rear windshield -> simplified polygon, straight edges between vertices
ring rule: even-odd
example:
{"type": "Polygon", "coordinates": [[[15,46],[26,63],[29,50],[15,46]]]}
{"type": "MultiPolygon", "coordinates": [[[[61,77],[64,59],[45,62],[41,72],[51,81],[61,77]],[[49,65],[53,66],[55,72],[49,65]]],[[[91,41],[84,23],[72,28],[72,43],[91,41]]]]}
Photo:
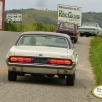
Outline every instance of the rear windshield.
{"type": "Polygon", "coordinates": [[[62,22],[59,27],[59,29],[68,30],[74,30],[74,24],[65,22],[62,22]]]}
{"type": "Polygon", "coordinates": [[[26,36],[22,36],[19,40],[18,39],[17,46],[42,46],[55,47],[68,48],[69,48],[67,39],[65,37],[53,36],[49,36],[35,35],[24,35],[26,36]]]}

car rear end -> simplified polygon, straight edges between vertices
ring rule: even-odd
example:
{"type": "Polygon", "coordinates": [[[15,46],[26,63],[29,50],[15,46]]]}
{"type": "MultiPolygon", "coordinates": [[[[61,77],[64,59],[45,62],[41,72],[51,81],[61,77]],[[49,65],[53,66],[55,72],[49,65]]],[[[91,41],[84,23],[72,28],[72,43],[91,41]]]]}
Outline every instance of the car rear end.
{"type": "Polygon", "coordinates": [[[32,73],[39,74],[43,74],[45,75],[50,74],[61,75],[59,74],[63,75],[61,74],[65,75],[69,74],[73,74],[75,69],[74,70],[75,66],[75,63],[71,62],[73,61],[69,59],[53,58],[49,58],[37,57],[28,57],[18,56],[20,57],[16,56],[10,56],[7,61],[8,69],[11,71],[15,71],[17,72],[30,74],[32,73]]]}
{"type": "Polygon", "coordinates": [[[65,22],[60,22],[60,23],[57,28],[56,31],[58,33],[63,33],[68,35],[72,38],[70,39],[73,40],[75,44],[78,40],[78,36],[77,29],[77,25],[73,23],[65,22]]]}
{"type": "Polygon", "coordinates": [[[98,31],[96,27],[91,27],[87,26],[89,27],[79,27],[79,30],[78,30],[80,34],[80,36],[82,36],[86,35],[86,37],[91,36],[96,36],[98,33],[98,31]]]}
{"type": "Polygon", "coordinates": [[[30,74],[33,75],[56,75],[60,78],[63,78],[68,77],[66,82],[67,82],[68,85],[74,85],[74,78],[76,65],[76,61],[77,60],[73,59],[73,51],[68,49],[70,49],[69,43],[65,37],[60,37],[56,38],[55,36],[51,37],[42,35],[38,36],[40,35],[25,35],[27,36],[20,37],[15,46],[12,47],[8,53],[6,57],[6,60],[8,68],[8,80],[11,81],[16,81],[18,75],[30,74]],[[30,37],[34,42],[32,43],[36,45],[34,45],[32,45],[30,37]],[[72,80],[70,81],[68,80],[70,80],[68,76],[71,76],[72,80]],[[35,43],[35,37],[36,39],[36,44],[35,43]],[[41,38],[46,37],[43,39],[41,38]],[[41,39],[38,39],[39,37],[41,39]],[[31,44],[28,44],[29,43],[31,44]]]}

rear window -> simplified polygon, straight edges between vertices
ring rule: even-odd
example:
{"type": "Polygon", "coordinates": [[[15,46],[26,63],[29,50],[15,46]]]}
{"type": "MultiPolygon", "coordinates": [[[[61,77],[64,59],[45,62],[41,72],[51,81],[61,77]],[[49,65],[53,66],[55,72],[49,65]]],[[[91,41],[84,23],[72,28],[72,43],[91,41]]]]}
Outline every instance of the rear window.
{"type": "Polygon", "coordinates": [[[74,30],[74,24],[65,22],[62,22],[59,27],[59,29],[68,30],[74,30]]]}
{"type": "Polygon", "coordinates": [[[89,26],[98,27],[100,26],[96,23],[90,22],[85,22],[81,25],[84,26],[89,26]]]}
{"type": "Polygon", "coordinates": [[[46,36],[42,35],[44,36],[40,35],[24,35],[26,36],[22,36],[19,40],[18,39],[17,46],[42,46],[55,47],[68,48],[69,47],[68,43],[67,38],[63,37],[53,36],[46,36]]]}

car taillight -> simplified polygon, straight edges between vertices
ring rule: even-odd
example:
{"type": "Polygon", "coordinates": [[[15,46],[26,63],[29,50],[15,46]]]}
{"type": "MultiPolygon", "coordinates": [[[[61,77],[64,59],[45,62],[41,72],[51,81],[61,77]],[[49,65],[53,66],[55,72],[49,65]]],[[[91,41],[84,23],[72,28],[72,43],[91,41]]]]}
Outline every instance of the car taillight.
{"type": "Polygon", "coordinates": [[[22,57],[11,57],[10,56],[9,61],[15,63],[13,62],[18,63],[32,63],[33,61],[33,59],[32,58],[22,57]]]}
{"type": "Polygon", "coordinates": [[[49,62],[50,64],[57,65],[72,65],[72,61],[70,60],[62,60],[54,59],[50,59],[49,62]]]}

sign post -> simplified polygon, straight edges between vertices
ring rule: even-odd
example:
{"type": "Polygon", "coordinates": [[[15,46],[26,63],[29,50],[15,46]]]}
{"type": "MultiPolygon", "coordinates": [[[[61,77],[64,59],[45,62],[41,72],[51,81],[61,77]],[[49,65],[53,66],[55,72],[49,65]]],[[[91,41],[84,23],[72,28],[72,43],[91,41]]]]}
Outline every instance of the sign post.
{"type": "Polygon", "coordinates": [[[21,22],[22,20],[22,14],[14,13],[7,13],[6,16],[6,21],[9,22],[21,22]]]}
{"type": "Polygon", "coordinates": [[[3,31],[4,29],[4,18],[5,6],[5,0],[0,0],[0,31],[3,31]]]}
{"type": "Polygon", "coordinates": [[[7,13],[6,16],[6,22],[9,23],[20,23],[20,30],[22,30],[22,14],[18,13],[7,13]]]}

